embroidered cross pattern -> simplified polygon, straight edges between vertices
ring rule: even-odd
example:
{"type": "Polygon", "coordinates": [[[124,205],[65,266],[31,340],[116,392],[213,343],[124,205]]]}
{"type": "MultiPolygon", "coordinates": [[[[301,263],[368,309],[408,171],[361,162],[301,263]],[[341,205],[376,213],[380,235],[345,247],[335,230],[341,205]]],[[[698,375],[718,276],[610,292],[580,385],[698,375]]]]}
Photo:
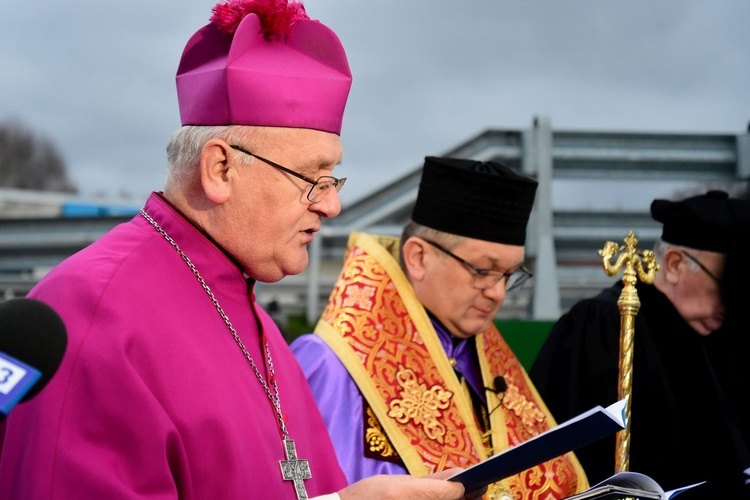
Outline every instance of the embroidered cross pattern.
{"type": "Polygon", "coordinates": [[[421,425],[427,437],[443,444],[446,431],[445,425],[440,422],[442,411],[450,406],[453,393],[436,384],[429,388],[413,371],[402,367],[396,374],[397,381],[401,388],[400,393],[401,399],[393,399],[390,403],[390,408],[388,415],[400,423],[405,423],[412,419],[416,425],[421,425]]]}
{"type": "Polygon", "coordinates": [[[287,459],[279,462],[281,467],[282,476],[284,480],[288,480],[293,482],[298,500],[308,500],[308,496],[304,484],[304,480],[311,478],[311,472],[307,460],[297,458],[296,446],[293,440],[286,438],[284,442],[285,451],[287,459]]]}

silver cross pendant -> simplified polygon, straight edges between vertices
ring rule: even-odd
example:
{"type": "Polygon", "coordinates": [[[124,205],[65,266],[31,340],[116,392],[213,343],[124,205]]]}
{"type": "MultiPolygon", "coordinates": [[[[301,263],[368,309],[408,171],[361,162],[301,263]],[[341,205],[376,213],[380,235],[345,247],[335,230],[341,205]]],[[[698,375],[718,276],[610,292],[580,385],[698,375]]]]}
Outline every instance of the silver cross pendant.
{"type": "Polygon", "coordinates": [[[283,441],[287,460],[279,461],[282,474],[282,478],[293,482],[298,500],[308,500],[308,496],[304,484],[304,480],[311,478],[311,472],[309,466],[308,461],[303,459],[298,459],[295,444],[293,440],[285,437],[283,441]]]}

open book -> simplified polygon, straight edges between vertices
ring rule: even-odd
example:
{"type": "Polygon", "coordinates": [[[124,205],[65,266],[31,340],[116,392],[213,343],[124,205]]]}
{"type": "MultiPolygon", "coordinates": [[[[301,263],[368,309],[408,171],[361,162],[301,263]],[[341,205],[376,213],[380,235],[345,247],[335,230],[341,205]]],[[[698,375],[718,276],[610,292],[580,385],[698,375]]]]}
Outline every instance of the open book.
{"type": "Polygon", "coordinates": [[[636,500],[652,499],[657,500],[668,500],[687,490],[702,484],[701,482],[665,492],[657,482],[648,476],[635,472],[626,471],[617,473],[583,492],[566,498],[566,500],[588,500],[619,499],[626,498],[636,500]]]}
{"type": "Polygon", "coordinates": [[[613,434],[625,428],[625,400],[621,400],[605,408],[598,406],[564,422],[522,443],[491,457],[452,476],[447,480],[463,483],[466,492],[472,492],[517,473],[613,434]]]}

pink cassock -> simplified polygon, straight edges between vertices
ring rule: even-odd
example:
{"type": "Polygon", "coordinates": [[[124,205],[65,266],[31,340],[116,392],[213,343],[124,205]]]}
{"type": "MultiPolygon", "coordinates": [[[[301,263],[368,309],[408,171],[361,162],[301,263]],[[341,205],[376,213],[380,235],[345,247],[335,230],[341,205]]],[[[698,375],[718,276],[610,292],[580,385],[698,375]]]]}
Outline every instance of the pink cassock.
{"type": "MultiPolygon", "coordinates": [[[[292,482],[282,480],[279,462],[285,459],[277,417],[259,381],[203,288],[178,253],[140,214],[53,269],[28,295],[52,306],[64,320],[68,335],[67,351],[57,374],[35,398],[16,406],[0,429],[0,496],[4,499],[239,499],[271,499],[296,498],[292,482]]],[[[265,372],[259,340],[258,321],[268,339],[290,437],[295,440],[299,458],[308,459],[313,478],[304,482],[309,496],[335,492],[346,484],[324,425],[303,374],[277,327],[266,313],[248,299],[249,286],[237,265],[157,194],[152,194],[144,207],[193,262],[217,298],[258,367],[265,372]]]]}

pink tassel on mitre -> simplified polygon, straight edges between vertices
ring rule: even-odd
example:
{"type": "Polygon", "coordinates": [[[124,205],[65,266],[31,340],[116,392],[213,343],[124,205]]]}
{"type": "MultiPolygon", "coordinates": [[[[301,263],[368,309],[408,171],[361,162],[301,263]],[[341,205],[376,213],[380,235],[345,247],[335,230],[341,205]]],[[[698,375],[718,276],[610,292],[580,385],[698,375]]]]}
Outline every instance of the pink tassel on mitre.
{"type": "Polygon", "coordinates": [[[269,41],[285,37],[290,33],[292,25],[299,19],[309,19],[303,4],[297,1],[279,0],[227,0],[216,5],[212,10],[213,14],[210,21],[223,32],[233,36],[244,17],[249,14],[256,14],[259,18],[264,38],[269,41]]]}

